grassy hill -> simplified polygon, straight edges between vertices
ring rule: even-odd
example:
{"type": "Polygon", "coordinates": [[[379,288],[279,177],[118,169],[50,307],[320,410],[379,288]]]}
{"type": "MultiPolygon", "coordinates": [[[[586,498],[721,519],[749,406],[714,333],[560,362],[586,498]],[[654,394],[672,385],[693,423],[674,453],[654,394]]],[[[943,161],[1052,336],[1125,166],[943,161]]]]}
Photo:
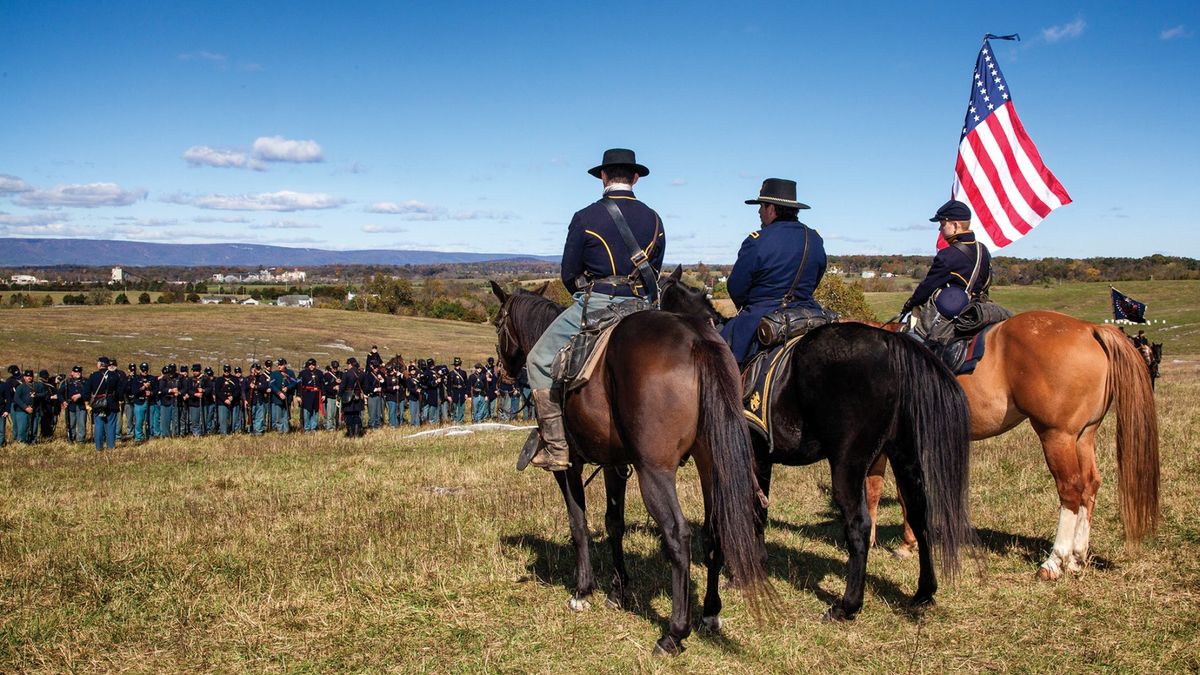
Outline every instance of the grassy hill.
{"type": "MultiPolygon", "coordinates": [[[[1148,305],[1147,317],[1156,321],[1165,320],[1166,324],[1154,324],[1143,327],[1152,340],[1163,343],[1167,357],[1200,355],[1200,281],[1131,281],[1115,284],[1119,290],[1148,305]]],[[[1094,322],[1112,318],[1109,283],[1074,282],[1047,286],[1009,286],[993,287],[991,295],[994,300],[1016,312],[1038,309],[1054,310],[1094,322]]],[[[909,296],[908,292],[866,294],[868,303],[881,320],[893,317],[909,296]]]]}
{"type": "Polygon", "coordinates": [[[63,373],[76,363],[90,368],[98,355],[114,356],[122,363],[148,361],[156,368],[169,362],[247,365],[252,359],[286,357],[293,364],[314,356],[321,364],[355,355],[361,360],[374,343],[386,359],[398,353],[408,358],[432,356],[444,361],[459,355],[468,365],[494,352],[495,334],[490,325],[337,310],[248,306],[176,304],[139,306],[65,307],[3,310],[0,315],[6,329],[0,333],[0,360],[63,373]]]}

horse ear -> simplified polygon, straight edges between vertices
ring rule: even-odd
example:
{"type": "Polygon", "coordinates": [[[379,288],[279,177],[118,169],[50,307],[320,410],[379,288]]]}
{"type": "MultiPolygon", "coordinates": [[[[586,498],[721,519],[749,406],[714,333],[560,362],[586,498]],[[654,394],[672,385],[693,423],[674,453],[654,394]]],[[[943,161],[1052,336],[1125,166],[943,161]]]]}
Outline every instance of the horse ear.
{"type": "Polygon", "coordinates": [[[495,281],[489,280],[493,292],[502,305],[507,302],[509,295],[495,281]]]}
{"type": "Polygon", "coordinates": [[[670,275],[670,279],[678,283],[681,280],[683,271],[681,263],[675,269],[670,275]]]}
{"type": "Polygon", "coordinates": [[[535,290],[534,293],[545,298],[545,294],[549,287],[550,283],[549,281],[543,283],[540,287],[535,290]]]}

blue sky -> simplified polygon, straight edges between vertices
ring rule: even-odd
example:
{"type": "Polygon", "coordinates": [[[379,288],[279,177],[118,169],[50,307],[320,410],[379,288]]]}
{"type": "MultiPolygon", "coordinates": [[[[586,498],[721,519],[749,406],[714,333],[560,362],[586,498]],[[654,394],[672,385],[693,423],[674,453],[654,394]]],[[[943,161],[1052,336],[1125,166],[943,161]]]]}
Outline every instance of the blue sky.
{"type": "Polygon", "coordinates": [[[744,205],[767,176],[794,178],[811,209],[802,218],[823,233],[829,253],[932,253],[934,231],[926,220],[948,194],[974,63],[983,33],[1021,33],[1022,43],[993,42],[1025,127],[1074,200],[1002,253],[1024,257],[1169,254],[1200,257],[1197,221],[1200,4],[1194,2],[1126,3],[621,3],[608,10],[601,3],[77,3],[0,1],[0,236],[91,237],[184,243],[244,241],[296,246],[560,253],[570,215],[599,195],[599,183],[585,173],[608,147],[631,147],[651,170],[636,192],[665,218],[668,262],[731,262],[744,235],[757,227],[756,208],[744,205]]]}

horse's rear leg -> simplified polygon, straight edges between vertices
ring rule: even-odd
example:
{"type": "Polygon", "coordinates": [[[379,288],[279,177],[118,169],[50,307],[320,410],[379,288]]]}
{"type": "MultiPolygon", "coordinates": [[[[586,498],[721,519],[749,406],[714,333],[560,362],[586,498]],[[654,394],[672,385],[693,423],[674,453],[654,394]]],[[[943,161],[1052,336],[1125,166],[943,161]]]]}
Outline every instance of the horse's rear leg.
{"type": "Polygon", "coordinates": [[[627,479],[618,468],[607,467],[603,469],[606,498],[606,508],[605,523],[614,567],[614,571],[611,588],[606,599],[606,606],[613,608],[624,607],[629,578],[625,563],[623,547],[623,538],[625,531],[625,504],[627,479]]]}
{"type": "Polygon", "coordinates": [[[1080,511],[1077,518],[1071,557],[1067,565],[1067,570],[1079,573],[1087,563],[1090,544],[1090,525],[1101,480],[1095,457],[1095,437],[1099,424],[1085,428],[1076,444],[1077,455],[1083,487],[1080,511]]]}
{"type": "MultiPolygon", "coordinates": [[[[877,543],[878,506],[883,493],[885,473],[889,455],[881,453],[868,470],[866,482],[867,505],[871,526],[870,547],[875,547],[877,543]]],[[[899,490],[897,496],[902,512],[902,522],[903,526],[902,541],[892,553],[897,558],[906,559],[911,557],[918,549],[918,544],[908,520],[904,496],[899,490]]]]}
{"type": "Polygon", "coordinates": [[[672,568],[672,609],[667,632],[656,644],[655,653],[675,655],[683,651],[683,640],[690,634],[690,528],[680,508],[675,485],[675,469],[646,468],[639,470],[639,487],[648,511],[662,529],[665,552],[672,568]]]}
{"type": "Polygon", "coordinates": [[[902,449],[898,447],[893,449],[893,472],[896,478],[899,496],[904,509],[905,533],[905,542],[900,546],[909,548],[909,556],[914,549],[919,554],[919,576],[918,587],[913,599],[914,606],[931,603],[937,588],[936,574],[929,542],[927,500],[916,448],[902,449]],[[907,543],[910,537],[913,544],[907,543]]]}
{"type": "Polygon", "coordinates": [[[702,444],[693,448],[691,454],[695,461],[700,479],[704,506],[704,519],[703,534],[704,538],[703,553],[706,570],[706,580],[702,614],[702,627],[711,633],[719,633],[721,628],[720,612],[723,606],[720,596],[720,573],[724,563],[722,544],[714,522],[712,511],[714,507],[713,463],[710,449],[702,444]]]}
{"type": "Polygon", "coordinates": [[[1059,519],[1053,546],[1050,554],[1037,573],[1038,578],[1044,580],[1055,580],[1060,577],[1064,568],[1071,569],[1075,548],[1075,541],[1080,519],[1087,520],[1088,515],[1084,502],[1084,478],[1076,448],[1076,436],[1072,433],[1035,424],[1034,428],[1042,442],[1046,462],[1055,480],[1060,502],[1059,519]]]}
{"type": "Polygon", "coordinates": [[[829,608],[825,615],[826,620],[852,620],[862,606],[864,592],[870,528],[865,495],[865,482],[868,452],[857,452],[851,445],[830,456],[833,498],[841,510],[845,521],[845,535],[849,556],[845,592],[841,600],[829,608]]]}
{"type": "Polygon", "coordinates": [[[576,550],[576,584],[574,593],[568,601],[568,608],[577,611],[581,611],[590,607],[589,599],[594,590],[594,581],[589,552],[590,538],[586,520],[585,496],[581,475],[581,467],[577,464],[564,471],[553,472],[564,498],[567,508],[572,541],[576,550]]]}

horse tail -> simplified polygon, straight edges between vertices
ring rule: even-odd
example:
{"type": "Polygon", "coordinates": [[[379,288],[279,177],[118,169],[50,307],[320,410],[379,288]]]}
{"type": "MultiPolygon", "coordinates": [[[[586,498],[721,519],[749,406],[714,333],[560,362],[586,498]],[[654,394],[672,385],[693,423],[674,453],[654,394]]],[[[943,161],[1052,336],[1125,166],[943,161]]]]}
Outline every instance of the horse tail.
{"type": "Polygon", "coordinates": [[[906,336],[892,335],[888,342],[900,385],[900,433],[907,435],[908,445],[919,453],[924,487],[927,493],[927,528],[939,551],[941,574],[952,580],[959,570],[961,549],[976,543],[976,536],[970,523],[968,498],[970,438],[968,400],[951,371],[925,348],[906,336]]]}
{"type": "Polygon", "coordinates": [[[1160,470],[1157,416],[1148,368],[1130,340],[1113,326],[1096,326],[1092,332],[1108,356],[1108,387],[1115,400],[1117,419],[1116,453],[1118,468],[1118,490],[1125,540],[1134,549],[1144,537],[1156,529],[1159,518],[1159,486],[1160,470]]]}
{"type": "Polygon", "coordinates": [[[698,372],[701,406],[699,419],[701,442],[708,448],[713,468],[713,497],[711,517],[727,564],[733,576],[739,582],[755,615],[771,594],[765,564],[765,554],[758,536],[755,501],[760,493],[754,471],[754,455],[740,397],[740,376],[731,352],[720,338],[714,334],[698,339],[693,349],[698,372]]]}

